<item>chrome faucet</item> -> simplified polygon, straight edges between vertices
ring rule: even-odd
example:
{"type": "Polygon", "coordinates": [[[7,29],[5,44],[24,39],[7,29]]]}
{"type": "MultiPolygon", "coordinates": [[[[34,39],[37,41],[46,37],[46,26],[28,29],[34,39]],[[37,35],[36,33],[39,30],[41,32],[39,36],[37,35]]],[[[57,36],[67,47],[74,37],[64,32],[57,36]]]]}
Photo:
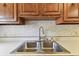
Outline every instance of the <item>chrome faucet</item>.
{"type": "Polygon", "coordinates": [[[42,46],[43,44],[42,43],[45,36],[44,29],[41,25],[39,28],[39,37],[38,46],[38,50],[36,51],[41,52],[42,52],[42,46]]]}
{"type": "Polygon", "coordinates": [[[43,41],[40,39],[43,39],[44,35],[45,37],[44,28],[41,26],[40,25],[39,32],[39,41],[43,41]]]}

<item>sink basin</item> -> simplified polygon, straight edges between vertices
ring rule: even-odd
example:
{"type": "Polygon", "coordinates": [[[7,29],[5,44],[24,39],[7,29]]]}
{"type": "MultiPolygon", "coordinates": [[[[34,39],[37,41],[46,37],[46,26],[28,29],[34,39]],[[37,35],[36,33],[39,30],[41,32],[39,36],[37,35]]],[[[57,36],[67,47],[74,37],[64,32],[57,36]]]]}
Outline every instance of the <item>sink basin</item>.
{"type": "Polygon", "coordinates": [[[54,40],[53,42],[51,41],[44,41],[40,42],[42,43],[41,47],[41,51],[39,53],[38,49],[39,50],[37,42],[39,41],[27,41],[29,42],[25,42],[20,46],[11,52],[14,53],[26,53],[30,54],[30,53],[43,54],[50,54],[63,53],[71,53],[56,42],[54,40]]]}
{"type": "Polygon", "coordinates": [[[37,43],[35,42],[28,42],[26,44],[28,49],[29,48],[36,48],[37,47],[37,43]]]}

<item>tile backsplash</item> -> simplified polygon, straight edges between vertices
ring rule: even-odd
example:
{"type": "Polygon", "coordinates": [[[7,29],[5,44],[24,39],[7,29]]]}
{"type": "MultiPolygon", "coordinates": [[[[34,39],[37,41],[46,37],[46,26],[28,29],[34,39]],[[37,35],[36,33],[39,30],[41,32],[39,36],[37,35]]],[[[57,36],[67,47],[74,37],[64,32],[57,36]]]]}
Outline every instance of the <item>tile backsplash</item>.
{"type": "Polygon", "coordinates": [[[39,36],[39,27],[42,26],[44,27],[45,33],[47,36],[79,36],[79,25],[56,25],[55,21],[53,20],[54,21],[49,20],[47,21],[26,21],[26,25],[0,25],[0,36],[39,36]]]}

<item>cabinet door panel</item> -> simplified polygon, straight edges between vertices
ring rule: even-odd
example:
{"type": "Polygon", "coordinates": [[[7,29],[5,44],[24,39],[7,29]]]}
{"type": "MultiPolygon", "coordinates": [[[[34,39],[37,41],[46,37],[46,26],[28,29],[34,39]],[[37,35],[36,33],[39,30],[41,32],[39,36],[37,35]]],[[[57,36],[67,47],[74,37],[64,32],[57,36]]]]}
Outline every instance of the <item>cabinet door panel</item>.
{"type": "Polygon", "coordinates": [[[63,4],[63,9],[62,10],[63,12],[62,17],[61,17],[57,20],[57,24],[79,24],[79,4],[77,3],[67,3],[63,4]]]}
{"type": "Polygon", "coordinates": [[[4,18],[4,8],[2,3],[0,3],[0,19],[4,18]]]}
{"type": "Polygon", "coordinates": [[[60,15],[60,5],[56,3],[49,3],[45,4],[42,4],[42,6],[43,10],[41,11],[43,11],[42,14],[42,15],[53,16],[60,15]]]}
{"type": "Polygon", "coordinates": [[[20,21],[17,17],[17,4],[11,3],[0,3],[0,24],[2,25],[7,24],[5,25],[11,24],[9,25],[14,24],[20,24],[20,21]]]}
{"type": "Polygon", "coordinates": [[[14,18],[14,4],[10,3],[12,4],[6,4],[5,7],[5,12],[4,10],[5,14],[5,17],[8,18],[14,18]]]}
{"type": "Polygon", "coordinates": [[[14,21],[14,12],[15,14],[14,9],[14,4],[10,3],[0,3],[0,22],[3,21],[14,21]]]}
{"type": "Polygon", "coordinates": [[[19,12],[22,17],[22,15],[25,16],[34,16],[38,15],[38,4],[28,3],[22,3],[24,4],[19,4],[19,12]]]}
{"type": "Polygon", "coordinates": [[[71,21],[69,22],[75,21],[79,21],[79,8],[77,3],[67,3],[69,4],[64,4],[64,21],[71,21]]]}

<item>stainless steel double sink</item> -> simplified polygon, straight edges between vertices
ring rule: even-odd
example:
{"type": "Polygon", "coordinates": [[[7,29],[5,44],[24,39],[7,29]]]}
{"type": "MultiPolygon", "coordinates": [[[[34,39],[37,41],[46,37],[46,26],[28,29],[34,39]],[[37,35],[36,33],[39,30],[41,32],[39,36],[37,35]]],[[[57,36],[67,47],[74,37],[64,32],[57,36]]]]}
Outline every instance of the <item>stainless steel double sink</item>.
{"type": "Polygon", "coordinates": [[[27,41],[25,42],[20,46],[19,47],[12,51],[12,53],[31,53],[44,54],[54,54],[61,53],[59,54],[65,53],[63,54],[68,53],[69,55],[70,52],[56,42],[54,41],[27,41]],[[39,43],[41,43],[40,47],[39,44],[39,43]]]}

